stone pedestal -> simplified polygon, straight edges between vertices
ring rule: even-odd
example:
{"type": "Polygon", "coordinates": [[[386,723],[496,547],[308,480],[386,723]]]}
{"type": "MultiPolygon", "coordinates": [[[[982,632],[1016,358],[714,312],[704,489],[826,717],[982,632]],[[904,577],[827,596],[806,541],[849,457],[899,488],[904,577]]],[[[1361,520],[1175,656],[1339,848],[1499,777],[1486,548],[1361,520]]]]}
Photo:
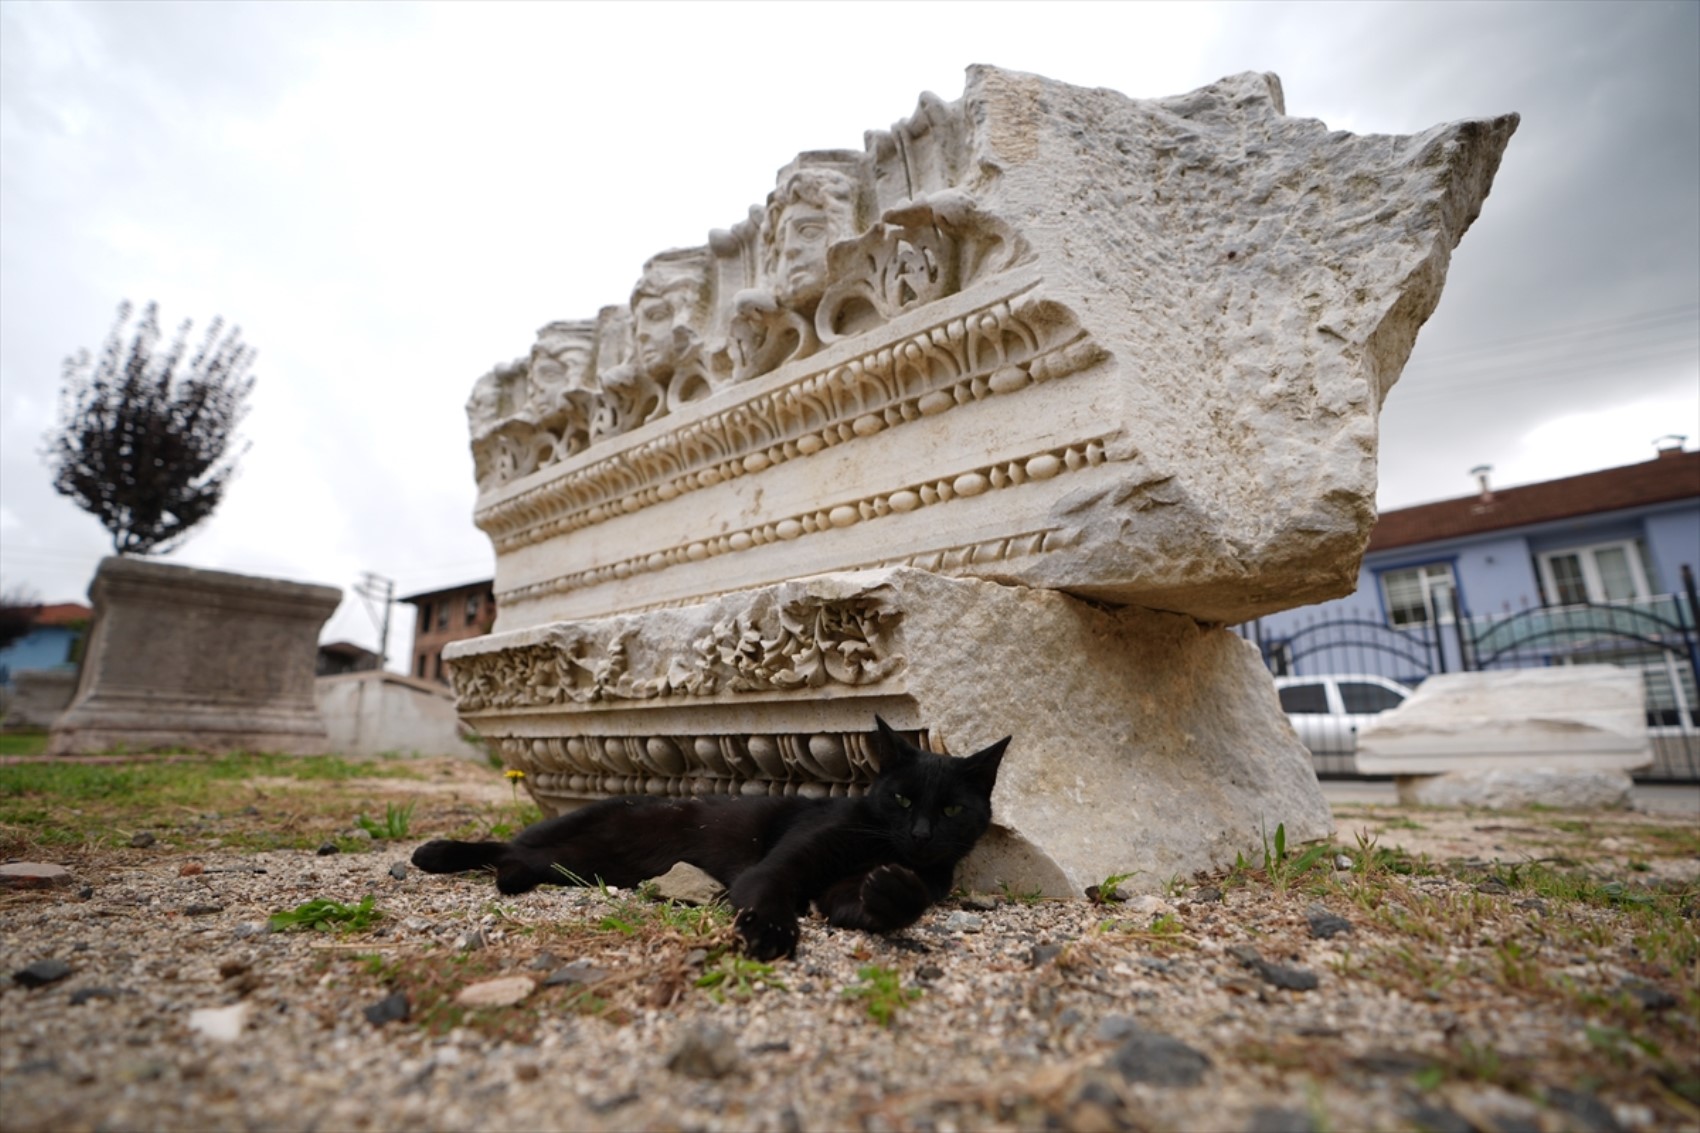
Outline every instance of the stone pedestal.
{"type": "Polygon", "coordinates": [[[1646,720],[1641,673],[1608,664],[1446,674],[1430,677],[1399,707],[1382,714],[1359,730],[1357,761],[1361,773],[1396,775],[1400,800],[1407,805],[1478,806],[1494,809],[1522,809],[1536,804],[1573,810],[1625,806],[1632,782],[1627,772],[1650,765],[1653,755],[1646,720]]]}
{"type": "Polygon", "coordinates": [[[57,669],[23,670],[13,674],[11,695],[4,720],[5,726],[17,728],[47,728],[67,706],[71,699],[77,683],[77,671],[72,668],[57,669]]]}
{"type": "Polygon", "coordinates": [[[318,632],[340,601],[339,589],[109,556],[101,564],[89,591],[95,612],[75,698],[51,728],[49,754],[177,748],[216,752],[247,750],[303,754],[326,751],[326,731],[314,703],[314,671],[318,632]]]}
{"type": "Polygon", "coordinates": [[[447,648],[463,715],[499,748],[549,814],[610,793],[853,795],[878,771],[872,740],[875,713],[933,750],[964,753],[1013,734],[994,796],[994,829],[963,869],[962,884],[1076,894],[1112,873],[1135,872],[1131,886],[1156,889],[1172,878],[1253,856],[1280,823],[1294,843],[1328,834],[1332,824],[1306,752],[1289,728],[1255,650],[1233,634],[1183,616],[1133,609],[1110,611],[1053,592],[893,569],[817,576],[677,609],[540,627],[453,643],[447,648]]]}

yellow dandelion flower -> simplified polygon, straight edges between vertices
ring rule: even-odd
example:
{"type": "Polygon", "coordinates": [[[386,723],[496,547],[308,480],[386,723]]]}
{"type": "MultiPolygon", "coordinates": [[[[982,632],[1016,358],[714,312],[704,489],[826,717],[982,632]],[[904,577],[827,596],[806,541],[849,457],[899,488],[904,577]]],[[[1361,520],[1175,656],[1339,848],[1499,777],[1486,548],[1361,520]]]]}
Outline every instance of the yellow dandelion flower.
{"type": "Polygon", "coordinates": [[[525,772],[520,769],[510,769],[505,772],[506,778],[517,781],[525,778],[525,772]]]}

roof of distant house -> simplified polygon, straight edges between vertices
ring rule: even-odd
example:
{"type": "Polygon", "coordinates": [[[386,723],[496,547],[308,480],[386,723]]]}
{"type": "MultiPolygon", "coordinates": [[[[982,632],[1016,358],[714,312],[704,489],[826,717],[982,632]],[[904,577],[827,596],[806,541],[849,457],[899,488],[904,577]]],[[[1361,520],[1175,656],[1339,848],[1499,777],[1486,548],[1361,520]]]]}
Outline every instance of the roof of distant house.
{"type": "Polygon", "coordinates": [[[457,596],[471,590],[490,591],[493,586],[493,579],[485,579],[401,597],[399,601],[416,605],[422,602],[434,600],[439,598],[457,596]]]}
{"type": "Polygon", "coordinates": [[[337,641],[328,643],[323,643],[318,647],[320,652],[346,657],[358,660],[365,658],[377,658],[377,654],[369,649],[347,641],[337,641]]]}
{"type": "Polygon", "coordinates": [[[60,603],[41,606],[33,621],[36,626],[58,627],[86,621],[92,617],[92,610],[88,606],[77,603],[60,603]]]}
{"type": "Polygon", "coordinates": [[[1367,551],[1375,552],[1487,532],[1700,497],[1700,451],[1663,453],[1647,462],[1384,512],[1373,529],[1367,551]]]}

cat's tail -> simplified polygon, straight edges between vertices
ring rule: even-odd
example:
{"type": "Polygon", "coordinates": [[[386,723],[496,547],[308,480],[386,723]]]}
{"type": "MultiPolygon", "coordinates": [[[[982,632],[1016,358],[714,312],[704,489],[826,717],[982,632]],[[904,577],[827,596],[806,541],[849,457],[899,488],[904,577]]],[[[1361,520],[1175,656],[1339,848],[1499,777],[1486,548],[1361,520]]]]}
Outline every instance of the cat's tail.
{"type": "Polygon", "coordinates": [[[523,893],[535,887],[541,881],[533,867],[514,846],[507,842],[489,841],[470,842],[451,840],[434,840],[423,845],[414,852],[411,861],[417,868],[430,873],[451,873],[494,867],[498,889],[505,894],[523,893]]]}

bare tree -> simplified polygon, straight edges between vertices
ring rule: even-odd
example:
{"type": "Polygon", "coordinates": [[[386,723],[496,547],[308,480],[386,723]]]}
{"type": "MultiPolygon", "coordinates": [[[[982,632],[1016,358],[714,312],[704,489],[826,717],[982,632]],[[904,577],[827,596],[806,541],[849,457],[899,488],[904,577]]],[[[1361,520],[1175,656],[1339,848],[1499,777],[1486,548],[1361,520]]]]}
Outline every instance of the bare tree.
{"type": "Polygon", "coordinates": [[[119,554],[146,554],[171,548],[214,511],[234,474],[241,451],[230,451],[254,381],[247,373],[255,355],[234,327],[220,339],[223,319],[214,318],[198,351],[184,363],[191,322],[185,321],[170,344],[162,347],[156,304],[148,303],[126,348],[122,338],[133,308],[125,301],[97,361],[85,350],[65,360],[59,429],[48,437],[47,460],[54,474],[54,487],[102,522],[119,554]]]}
{"type": "Polygon", "coordinates": [[[41,610],[40,596],[29,587],[19,585],[0,592],[0,650],[30,633],[41,610]]]}

